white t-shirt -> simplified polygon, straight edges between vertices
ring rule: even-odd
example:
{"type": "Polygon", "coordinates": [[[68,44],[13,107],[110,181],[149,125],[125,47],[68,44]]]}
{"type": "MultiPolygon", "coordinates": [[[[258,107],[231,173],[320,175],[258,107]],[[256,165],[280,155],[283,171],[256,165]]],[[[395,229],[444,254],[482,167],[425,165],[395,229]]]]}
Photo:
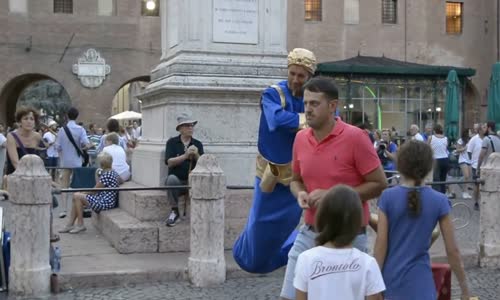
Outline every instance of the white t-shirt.
{"type": "Polygon", "coordinates": [[[472,137],[468,144],[467,150],[468,154],[470,151],[471,155],[471,164],[472,168],[477,169],[477,167],[478,161],[482,146],[482,138],[478,135],[480,134],[476,134],[476,135],[472,137]]]}
{"type": "Polygon", "coordinates": [[[111,155],[113,159],[112,165],[112,169],[116,172],[121,176],[124,174],[129,174],[130,170],[130,168],[126,161],[126,154],[124,149],[120,146],[113,144],[103,148],[103,152],[105,152],[111,155]]]}
{"type": "Polygon", "coordinates": [[[417,133],[410,139],[420,141],[424,141],[424,139],[422,135],[419,133],[417,133]]]}
{"type": "Polygon", "coordinates": [[[294,287],[299,290],[308,293],[308,299],[322,300],[325,299],[332,299],[332,294],[337,299],[364,300],[366,296],[374,295],[385,290],[385,286],[380,269],[375,259],[367,254],[360,251],[355,248],[339,249],[330,248],[322,246],[318,246],[301,253],[298,258],[295,271],[294,287]]]}
{"type": "Polygon", "coordinates": [[[48,131],[43,135],[43,139],[48,143],[52,145],[47,148],[47,156],[50,157],[57,157],[59,156],[58,151],[57,151],[55,146],[56,136],[52,133],[49,131],[48,131]]]}
{"type": "Polygon", "coordinates": [[[7,147],[6,146],[6,141],[7,141],[5,136],[1,133],[0,134],[0,149],[3,148],[7,147]]]}
{"type": "Polygon", "coordinates": [[[470,161],[468,156],[467,149],[468,144],[464,144],[463,140],[460,138],[457,142],[458,145],[465,148],[463,152],[459,153],[458,163],[460,164],[463,163],[470,164],[470,161]]]}
{"type": "Polygon", "coordinates": [[[448,144],[448,140],[447,137],[437,137],[436,135],[432,135],[430,143],[430,145],[433,151],[433,158],[435,159],[439,159],[448,158],[449,154],[447,148],[448,144]]]}

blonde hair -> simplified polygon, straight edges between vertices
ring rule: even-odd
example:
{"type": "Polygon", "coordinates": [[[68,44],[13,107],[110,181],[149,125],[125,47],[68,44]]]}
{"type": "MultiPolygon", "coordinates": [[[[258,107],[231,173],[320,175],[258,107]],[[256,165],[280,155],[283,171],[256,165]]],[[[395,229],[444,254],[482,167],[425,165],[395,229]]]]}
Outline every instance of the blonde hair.
{"type": "Polygon", "coordinates": [[[119,143],[119,135],[117,133],[113,132],[110,133],[105,136],[105,141],[107,141],[111,143],[112,144],[118,145],[119,143]]]}
{"type": "Polygon", "coordinates": [[[105,152],[101,152],[97,157],[100,167],[104,169],[110,169],[112,166],[113,159],[111,155],[110,154],[105,152]]]}

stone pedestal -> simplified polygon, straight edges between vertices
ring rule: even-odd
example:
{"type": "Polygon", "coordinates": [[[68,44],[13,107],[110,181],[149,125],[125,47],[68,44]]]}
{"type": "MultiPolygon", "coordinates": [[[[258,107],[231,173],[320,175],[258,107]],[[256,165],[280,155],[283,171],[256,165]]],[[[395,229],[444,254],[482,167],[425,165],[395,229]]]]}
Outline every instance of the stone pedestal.
{"type": "Polygon", "coordinates": [[[481,178],[485,180],[485,184],[481,186],[480,220],[479,263],[481,267],[487,267],[500,268],[500,180],[500,153],[492,153],[489,157],[486,164],[481,169],[481,178]]]}
{"type": "Polygon", "coordinates": [[[9,293],[26,296],[42,296],[50,292],[50,277],[51,271],[49,263],[49,234],[51,195],[51,177],[46,171],[42,160],[38,156],[28,155],[21,159],[15,172],[8,176],[8,191],[10,195],[11,207],[9,220],[10,224],[6,224],[11,232],[11,264],[9,274],[9,293]]]}
{"type": "Polygon", "coordinates": [[[189,179],[191,188],[191,215],[190,254],[188,262],[188,273],[190,281],[196,286],[203,287],[220,284],[224,282],[226,277],[226,270],[224,254],[224,208],[225,177],[214,156],[208,154],[202,156],[199,160],[195,169],[192,171],[189,179]]]}
{"type": "Polygon", "coordinates": [[[162,184],[166,173],[163,154],[166,141],[176,134],[176,117],[179,113],[186,112],[199,121],[195,129],[195,137],[204,143],[205,152],[216,155],[221,167],[227,176],[228,185],[252,185],[254,180],[254,168],[258,127],[260,112],[259,104],[260,94],[265,87],[286,78],[286,34],[287,0],[168,0],[161,3],[162,30],[162,58],[160,64],[152,71],[150,84],[141,96],[143,119],[143,140],[133,154],[133,180],[143,185],[152,186],[162,184]]]}

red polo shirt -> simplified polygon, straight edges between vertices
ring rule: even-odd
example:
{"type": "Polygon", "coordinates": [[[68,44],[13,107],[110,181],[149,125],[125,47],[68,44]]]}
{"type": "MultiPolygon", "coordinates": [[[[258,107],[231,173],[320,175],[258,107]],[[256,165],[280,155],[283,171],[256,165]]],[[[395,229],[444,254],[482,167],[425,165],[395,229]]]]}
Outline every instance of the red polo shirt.
{"type": "MultiPolygon", "coordinates": [[[[356,187],[364,182],[363,176],[370,173],[380,166],[380,161],[372,144],[366,132],[358,128],[343,122],[340,118],[336,118],[336,124],[328,136],[320,142],[315,139],[312,129],[308,128],[299,132],[296,137],[293,147],[293,155],[292,166],[293,172],[301,175],[307,192],[309,193],[317,189],[329,189],[338,184],[345,184],[352,187],[356,187]]],[[[305,216],[305,223],[313,225],[315,222],[315,217],[316,207],[306,209],[305,216]]],[[[370,216],[368,203],[364,201],[363,205],[364,217],[363,223],[366,227],[370,216]]]]}

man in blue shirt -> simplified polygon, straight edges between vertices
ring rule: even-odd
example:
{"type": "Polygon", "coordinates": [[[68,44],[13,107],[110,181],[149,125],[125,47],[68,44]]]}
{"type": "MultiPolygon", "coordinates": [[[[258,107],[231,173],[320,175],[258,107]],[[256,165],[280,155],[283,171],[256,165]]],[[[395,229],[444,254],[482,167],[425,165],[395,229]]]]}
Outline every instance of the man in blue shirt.
{"type": "MultiPolygon", "coordinates": [[[[83,157],[79,153],[68,137],[64,128],[60,128],[58,132],[55,144],[55,148],[59,153],[60,168],[64,168],[61,172],[62,175],[61,182],[62,187],[67,188],[70,184],[70,180],[72,173],[72,168],[82,167],[83,157]]],[[[66,125],[70,132],[77,147],[82,151],[88,148],[91,146],[87,136],[86,130],[81,126],[77,124],[75,120],[76,120],[80,112],[75,108],[73,107],[68,110],[67,115],[68,121],[66,125]]],[[[63,219],[66,215],[66,210],[68,203],[71,204],[71,197],[69,201],[66,193],[66,197],[62,197],[61,211],[59,217],[63,219]]]]}
{"type": "Polygon", "coordinates": [[[288,54],[288,79],[265,89],[261,97],[261,112],[258,141],[258,151],[253,201],[245,228],[233,246],[233,256],[240,267],[246,271],[254,273],[267,273],[286,265],[288,258],[288,253],[296,237],[294,230],[298,224],[302,211],[295,198],[290,192],[292,149],[296,133],[305,123],[302,86],[314,75],[316,67],[316,58],[311,51],[297,47],[288,54]]]}

